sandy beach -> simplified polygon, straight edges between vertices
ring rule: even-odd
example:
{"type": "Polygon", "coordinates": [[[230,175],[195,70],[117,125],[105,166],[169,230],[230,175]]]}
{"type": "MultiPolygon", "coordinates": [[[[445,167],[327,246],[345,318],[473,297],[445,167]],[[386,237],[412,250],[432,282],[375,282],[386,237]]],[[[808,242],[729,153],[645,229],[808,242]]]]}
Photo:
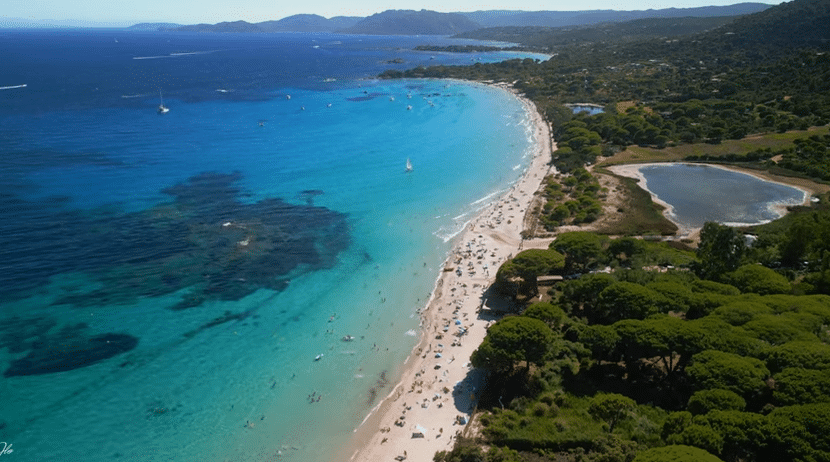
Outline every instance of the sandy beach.
{"type": "MultiPolygon", "coordinates": [[[[470,366],[470,356],[485,337],[487,328],[495,318],[480,312],[486,301],[484,293],[494,281],[496,272],[502,263],[530,245],[522,241],[521,234],[525,226],[525,217],[545,176],[554,170],[549,164],[554,149],[548,124],[541,117],[532,102],[517,95],[531,116],[536,142],[534,157],[522,178],[506,193],[468,224],[445,263],[428,304],[421,311],[421,339],[408,358],[401,379],[355,431],[354,446],[342,457],[354,461],[395,461],[431,462],[436,451],[452,449],[457,437],[463,433],[476,404],[477,394],[482,384],[483,374],[470,366]]],[[[512,91],[507,85],[491,85],[506,91],[512,91]]],[[[547,242],[537,241],[534,246],[546,246],[547,242]]]]}

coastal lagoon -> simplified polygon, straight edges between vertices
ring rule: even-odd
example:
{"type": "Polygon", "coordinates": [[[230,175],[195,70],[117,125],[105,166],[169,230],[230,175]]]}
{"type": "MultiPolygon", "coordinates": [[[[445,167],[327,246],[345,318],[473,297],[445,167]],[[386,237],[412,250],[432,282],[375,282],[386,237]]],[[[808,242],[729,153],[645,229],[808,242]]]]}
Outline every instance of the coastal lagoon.
{"type": "Polygon", "coordinates": [[[589,116],[600,114],[604,112],[604,108],[602,106],[591,104],[570,104],[565,106],[570,108],[574,114],[584,113],[589,116]]]}
{"type": "Polygon", "coordinates": [[[734,226],[743,226],[769,222],[783,215],[787,206],[800,205],[806,201],[808,193],[798,188],[761,179],[755,176],[740,172],[710,165],[673,163],[671,164],[650,164],[638,167],[642,182],[641,186],[649,191],[661,201],[669,206],[668,216],[682,228],[691,229],[701,228],[705,222],[711,221],[734,226]]]}
{"type": "Polygon", "coordinates": [[[520,178],[535,144],[528,114],[517,99],[503,89],[445,81],[376,81],[373,76],[386,69],[402,69],[422,64],[462,64],[528,56],[508,53],[418,53],[410,50],[418,44],[463,44],[441,37],[376,37],[323,34],[163,34],[68,30],[64,31],[4,31],[0,36],[0,59],[4,64],[0,95],[0,262],[0,391],[0,440],[14,445],[14,460],[201,460],[266,460],[327,461],[346,442],[371,408],[389,392],[418,337],[418,310],[424,306],[454,239],[472,217],[520,178]],[[161,91],[169,113],[156,114],[161,91]],[[407,157],[415,168],[405,173],[407,157]]]}

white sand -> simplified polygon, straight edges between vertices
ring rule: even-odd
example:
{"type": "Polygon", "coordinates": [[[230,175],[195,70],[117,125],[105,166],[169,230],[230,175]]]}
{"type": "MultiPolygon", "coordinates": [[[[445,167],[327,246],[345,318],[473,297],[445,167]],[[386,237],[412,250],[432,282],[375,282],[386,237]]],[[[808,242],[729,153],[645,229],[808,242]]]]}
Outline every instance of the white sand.
{"type": "MultiPolygon", "coordinates": [[[[399,456],[405,456],[408,462],[431,462],[436,451],[450,450],[465,426],[457,423],[458,416],[470,417],[474,408],[483,375],[469,366],[470,356],[483,340],[493,317],[478,312],[484,301],[482,295],[495,279],[496,272],[502,263],[529,245],[521,239],[526,213],[545,176],[555,171],[549,164],[554,147],[548,127],[530,100],[519,97],[531,116],[537,142],[535,155],[525,174],[510,191],[485,209],[467,228],[445,264],[432,296],[422,315],[422,338],[408,359],[401,380],[356,431],[355,444],[344,457],[354,461],[392,461],[399,456]],[[413,438],[413,434],[421,431],[425,437],[413,438]],[[458,335],[463,327],[465,334],[458,335]],[[461,276],[455,271],[460,268],[461,276]]],[[[546,247],[550,241],[533,241],[533,247],[546,247]]],[[[499,88],[510,91],[509,86],[493,85],[499,88]]]]}

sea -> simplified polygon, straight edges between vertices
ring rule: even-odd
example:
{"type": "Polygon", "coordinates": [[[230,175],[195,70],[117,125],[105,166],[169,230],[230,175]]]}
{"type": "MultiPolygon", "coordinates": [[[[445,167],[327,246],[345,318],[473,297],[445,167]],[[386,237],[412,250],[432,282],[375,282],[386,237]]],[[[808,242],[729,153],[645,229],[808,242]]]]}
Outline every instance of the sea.
{"type": "Polygon", "coordinates": [[[330,461],[352,441],[354,431],[393,386],[420,334],[418,310],[425,306],[447,255],[468,221],[517,182],[529,163],[535,142],[528,112],[511,93],[485,85],[443,80],[377,80],[382,70],[548,57],[516,52],[453,53],[413,51],[414,46],[473,43],[444,37],[364,36],[325,34],[202,34],[68,29],[0,31],[0,396],[0,437],[10,461],[330,461]]]}
{"type": "Polygon", "coordinates": [[[651,164],[638,169],[645,179],[647,189],[671,207],[668,212],[671,219],[685,228],[701,228],[707,221],[716,222],[731,226],[746,226],[766,223],[781,217],[786,211],[786,207],[803,204],[808,199],[808,193],[802,189],[770,181],[745,173],[704,164],[672,163],[674,164],[651,164]]]}

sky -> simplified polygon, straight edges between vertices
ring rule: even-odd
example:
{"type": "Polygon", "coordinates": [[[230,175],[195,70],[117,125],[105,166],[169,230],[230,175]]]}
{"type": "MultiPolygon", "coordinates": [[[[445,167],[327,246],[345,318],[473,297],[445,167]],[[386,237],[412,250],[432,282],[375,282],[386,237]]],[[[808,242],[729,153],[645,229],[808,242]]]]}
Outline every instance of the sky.
{"type": "MultiPolygon", "coordinates": [[[[3,0],[0,4],[0,19],[17,18],[35,21],[42,20],[68,20],[121,25],[147,21],[191,24],[243,20],[250,22],[274,20],[301,13],[316,14],[329,18],[335,16],[358,16],[363,17],[391,9],[424,9],[442,12],[469,12],[483,10],[563,11],[605,9],[614,10],[640,10],[670,8],[685,8],[716,5],[720,6],[734,4],[752,0],[585,0],[577,2],[572,0],[414,0],[392,3],[388,0],[316,0],[309,2],[281,0],[3,0]]],[[[780,0],[754,0],[761,3],[778,4],[780,0]]]]}

